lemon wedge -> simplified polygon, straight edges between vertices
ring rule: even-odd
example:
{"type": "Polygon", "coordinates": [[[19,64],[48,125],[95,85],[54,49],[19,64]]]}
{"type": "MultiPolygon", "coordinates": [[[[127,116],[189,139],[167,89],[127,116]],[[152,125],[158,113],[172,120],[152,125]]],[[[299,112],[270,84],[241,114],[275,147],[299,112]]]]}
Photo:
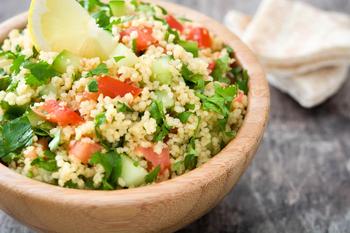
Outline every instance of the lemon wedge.
{"type": "Polygon", "coordinates": [[[28,26],[31,38],[36,48],[40,51],[51,51],[60,52],[64,50],[67,50],[79,56],[88,58],[99,57],[103,60],[108,59],[118,44],[110,33],[98,27],[95,21],[83,7],[76,0],[32,0],[29,12],[28,22],[28,26]]]}

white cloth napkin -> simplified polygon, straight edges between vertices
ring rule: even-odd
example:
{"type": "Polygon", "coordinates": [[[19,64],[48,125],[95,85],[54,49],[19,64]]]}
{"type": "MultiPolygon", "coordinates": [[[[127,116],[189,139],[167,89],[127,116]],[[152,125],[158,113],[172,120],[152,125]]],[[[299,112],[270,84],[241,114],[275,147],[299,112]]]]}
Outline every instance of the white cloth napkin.
{"type": "Polygon", "coordinates": [[[301,2],[285,0],[264,0],[260,6],[255,16],[251,17],[236,11],[230,11],[225,18],[225,24],[229,28],[246,42],[258,56],[268,72],[268,79],[272,85],[289,94],[304,107],[311,108],[323,102],[337,92],[346,79],[347,72],[347,68],[350,63],[350,17],[343,14],[323,11],[301,2]]]}

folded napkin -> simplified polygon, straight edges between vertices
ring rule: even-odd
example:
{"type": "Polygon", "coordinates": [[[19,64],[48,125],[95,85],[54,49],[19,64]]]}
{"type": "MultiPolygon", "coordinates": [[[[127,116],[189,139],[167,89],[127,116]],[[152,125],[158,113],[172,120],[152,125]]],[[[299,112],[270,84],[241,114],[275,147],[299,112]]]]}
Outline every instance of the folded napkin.
{"type": "Polygon", "coordinates": [[[225,23],[230,29],[244,40],[255,52],[266,69],[269,74],[268,79],[272,85],[291,95],[295,99],[304,107],[313,107],[323,102],[337,92],[346,79],[347,67],[350,62],[350,17],[339,13],[327,12],[320,10],[301,2],[285,0],[265,0],[260,6],[255,16],[251,17],[236,11],[230,11],[225,18],[225,23]]]}

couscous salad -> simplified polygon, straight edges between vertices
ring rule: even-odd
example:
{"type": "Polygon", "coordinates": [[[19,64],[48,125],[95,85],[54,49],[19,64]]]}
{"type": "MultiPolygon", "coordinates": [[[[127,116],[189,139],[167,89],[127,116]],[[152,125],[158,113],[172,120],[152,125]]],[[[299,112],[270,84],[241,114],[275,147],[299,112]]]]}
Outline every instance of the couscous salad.
{"type": "Polygon", "coordinates": [[[174,14],[157,5],[136,1],[113,0],[109,2],[96,1],[52,0],[32,0],[28,26],[22,30],[12,30],[0,47],[0,159],[3,164],[23,175],[41,181],[67,188],[111,190],[141,186],[174,178],[200,166],[218,153],[228,142],[234,138],[243,122],[247,107],[248,73],[237,64],[234,55],[234,49],[226,45],[202,25],[174,14]]]}

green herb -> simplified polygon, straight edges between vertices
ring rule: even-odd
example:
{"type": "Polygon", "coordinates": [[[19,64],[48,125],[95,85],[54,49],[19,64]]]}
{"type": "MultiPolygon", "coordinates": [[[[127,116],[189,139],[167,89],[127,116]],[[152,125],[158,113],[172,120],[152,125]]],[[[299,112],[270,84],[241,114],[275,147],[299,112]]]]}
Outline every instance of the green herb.
{"type": "Polygon", "coordinates": [[[109,12],[104,10],[101,10],[97,12],[92,14],[92,16],[96,21],[96,22],[99,26],[100,27],[104,29],[108,29],[108,27],[110,24],[110,17],[111,17],[109,12]]]}
{"type": "Polygon", "coordinates": [[[90,160],[90,164],[94,165],[99,164],[100,164],[104,167],[105,173],[103,180],[103,189],[107,189],[108,190],[113,189],[117,186],[118,182],[118,178],[120,177],[122,170],[122,160],[120,155],[115,152],[110,152],[106,153],[95,153],[90,160]]]}
{"type": "Polygon", "coordinates": [[[150,173],[145,176],[145,182],[147,183],[151,183],[155,182],[157,178],[160,171],[160,166],[158,165],[157,167],[153,169],[150,173]]]}
{"type": "Polygon", "coordinates": [[[0,91],[5,90],[8,88],[11,83],[11,78],[8,76],[3,76],[5,77],[1,77],[0,80],[0,91]]]}
{"type": "Polygon", "coordinates": [[[56,155],[52,152],[48,150],[47,149],[44,153],[45,156],[43,157],[39,157],[35,159],[32,161],[31,165],[35,165],[40,168],[41,168],[50,172],[54,172],[58,170],[57,161],[56,163],[55,157],[56,155]]]}
{"type": "Polygon", "coordinates": [[[18,154],[14,153],[10,153],[8,154],[1,158],[1,159],[5,164],[9,164],[13,161],[15,161],[21,158],[22,156],[18,154]]]}
{"type": "Polygon", "coordinates": [[[189,110],[194,110],[195,109],[195,105],[193,104],[191,104],[187,103],[186,105],[185,103],[185,108],[189,110]]]}
{"type": "Polygon", "coordinates": [[[86,75],[86,77],[90,77],[99,75],[104,74],[108,74],[109,71],[106,64],[102,63],[100,64],[94,69],[89,71],[86,75]]]}
{"type": "Polygon", "coordinates": [[[137,39],[133,39],[132,42],[132,49],[135,54],[137,54],[137,39]]]}
{"type": "Polygon", "coordinates": [[[98,127],[105,123],[106,122],[106,118],[105,113],[101,113],[97,115],[95,119],[95,123],[96,127],[98,127]]]}
{"type": "Polygon", "coordinates": [[[12,60],[16,59],[17,55],[11,51],[0,51],[0,57],[5,57],[7,59],[12,59],[12,60]]]}
{"type": "Polygon", "coordinates": [[[227,74],[231,69],[230,64],[230,58],[227,53],[225,55],[215,61],[215,67],[211,75],[214,79],[214,80],[225,83],[229,84],[231,82],[227,74]]]}
{"type": "Polygon", "coordinates": [[[130,107],[123,103],[118,102],[117,106],[118,112],[131,112],[133,111],[130,107]]]}
{"type": "Polygon", "coordinates": [[[168,15],[168,11],[164,8],[158,5],[156,6],[161,9],[163,15],[168,15]]]}
{"type": "Polygon", "coordinates": [[[186,123],[191,115],[194,113],[191,112],[183,112],[179,114],[178,117],[182,123],[186,123]]]}
{"type": "Polygon", "coordinates": [[[166,120],[163,105],[161,101],[155,100],[154,100],[150,106],[149,110],[151,115],[151,117],[155,119],[157,123],[157,129],[153,139],[153,141],[162,141],[169,133],[171,129],[171,128],[166,122],[166,120]]]}
{"type": "Polygon", "coordinates": [[[64,184],[64,186],[65,188],[78,189],[78,185],[71,180],[70,180],[68,181],[64,184]]]}
{"type": "Polygon", "coordinates": [[[154,15],[153,18],[155,20],[160,22],[164,25],[168,25],[168,24],[166,20],[162,18],[158,18],[158,17],[154,15]]]}
{"type": "Polygon", "coordinates": [[[197,92],[196,95],[201,99],[202,103],[202,107],[204,110],[211,111],[215,112],[225,117],[227,117],[230,110],[230,106],[233,99],[236,96],[237,92],[237,86],[235,85],[231,85],[227,87],[222,87],[218,84],[216,82],[214,86],[215,90],[215,94],[213,96],[209,96],[209,97],[197,92]]]}
{"type": "Polygon", "coordinates": [[[170,36],[170,35],[174,35],[174,39],[173,41],[174,43],[178,43],[180,40],[180,36],[178,31],[173,29],[169,26],[167,29],[167,31],[165,35],[165,40],[168,41],[170,36]]]}
{"type": "Polygon", "coordinates": [[[89,92],[98,92],[98,82],[95,80],[91,80],[88,84],[88,88],[89,92]]]}
{"type": "Polygon", "coordinates": [[[5,111],[5,113],[3,117],[6,120],[13,120],[17,118],[22,116],[26,111],[28,107],[28,105],[10,105],[6,102],[5,101],[1,101],[0,104],[1,108],[5,111]]]}
{"type": "Polygon", "coordinates": [[[25,56],[24,55],[20,55],[16,57],[13,62],[11,67],[10,68],[10,72],[15,73],[13,74],[18,74],[20,71],[20,69],[25,60],[25,56]]]}
{"type": "Polygon", "coordinates": [[[193,21],[189,19],[184,17],[179,17],[176,19],[178,19],[183,22],[191,22],[193,21]]]}
{"type": "Polygon", "coordinates": [[[119,62],[121,60],[125,58],[125,56],[117,56],[115,57],[114,58],[115,62],[119,62]]]}
{"type": "Polygon", "coordinates": [[[108,6],[99,0],[80,0],[79,2],[86,10],[90,12],[94,11],[99,7],[104,6],[108,6]]]}
{"type": "Polygon", "coordinates": [[[183,47],[186,51],[192,53],[194,57],[198,57],[199,49],[198,44],[197,42],[189,41],[180,40],[179,42],[178,40],[178,44],[183,47]]]}
{"type": "Polygon", "coordinates": [[[46,121],[35,113],[30,109],[26,112],[25,116],[26,115],[31,125],[35,135],[46,137],[46,136],[50,136],[50,131],[53,127],[54,129],[54,124],[51,123],[46,121]]]}
{"type": "Polygon", "coordinates": [[[48,83],[50,79],[58,74],[47,62],[41,61],[37,63],[28,62],[24,63],[23,67],[29,70],[30,70],[30,74],[26,75],[25,78],[27,84],[33,87],[37,87],[48,83]]]}
{"type": "Polygon", "coordinates": [[[190,71],[187,65],[183,65],[181,70],[181,74],[185,81],[187,85],[191,88],[201,90],[204,88],[205,84],[205,82],[202,75],[198,74],[194,74],[191,70],[190,71]]]}
{"type": "Polygon", "coordinates": [[[246,94],[248,94],[249,89],[248,85],[249,81],[249,77],[248,72],[247,70],[242,70],[242,68],[238,67],[233,69],[232,69],[231,73],[232,73],[239,89],[243,91],[246,94]]]}
{"type": "Polygon", "coordinates": [[[2,128],[0,128],[0,158],[3,157],[12,152],[15,152],[23,148],[31,145],[34,134],[29,121],[27,117],[24,116],[8,122],[4,124],[2,128]]]}
{"type": "Polygon", "coordinates": [[[113,25],[117,25],[128,22],[134,19],[136,17],[133,15],[129,15],[131,16],[123,16],[116,19],[111,22],[110,23],[106,28],[106,30],[111,31],[112,31],[113,25]]]}
{"type": "Polygon", "coordinates": [[[195,137],[192,137],[190,140],[189,144],[187,146],[184,162],[184,165],[186,170],[191,170],[195,168],[197,164],[198,160],[196,153],[195,146],[195,137]]]}

